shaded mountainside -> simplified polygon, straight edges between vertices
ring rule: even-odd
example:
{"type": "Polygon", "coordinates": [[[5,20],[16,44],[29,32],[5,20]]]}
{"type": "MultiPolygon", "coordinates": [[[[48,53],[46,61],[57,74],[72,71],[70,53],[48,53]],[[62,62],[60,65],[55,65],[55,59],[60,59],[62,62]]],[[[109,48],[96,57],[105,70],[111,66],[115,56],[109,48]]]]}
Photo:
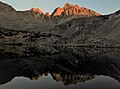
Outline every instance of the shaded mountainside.
{"type": "MultiPolygon", "coordinates": [[[[47,30],[47,26],[51,25],[51,21],[49,21],[49,17],[46,15],[42,15],[44,14],[40,13],[40,9],[38,13],[37,11],[35,13],[35,9],[28,10],[26,11],[17,11],[10,6],[1,2],[0,3],[0,22],[1,20],[0,24],[0,28],[1,27],[8,29],[23,30],[34,30],[32,29],[37,30],[35,29],[39,30],[37,29],[41,30],[45,28],[45,26],[47,30]]],[[[36,11],[37,10],[39,9],[36,9],[36,11]]]]}
{"type": "Polygon", "coordinates": [[[57,41],[59,41],[59,39],[63,39],[63,38],[62,36],[50,33],[35,32],[31,32],[22,30],[18,30],[17,32],[17,30],[13,30],[9,29],[0,28],[0,43],[4,45],[6,44],[7,45],[35,45],[39,46],[44,45],[51,45],[55,43],[57,41]]]}
{"type": "Polygon", "coordinates": [[[112,14],[108,15],[101,15],[89,9],[70,4],[67,3],[63,8],[57,7],[54,11],[51,16],[48,12],[46,13],[42,12],[41,10],[37,8],[33,8],[29,10],[25,11],[16,11],[15,9],[8,5],[1,2],[0,3],[0,40],[1,44],[31,44],[40,46],[41,44],[48,45],[53,45],[72,46],[82,46],[109,47],[120,47],[120,41],[119,43],[120,35],[120,11],[118,11],[112,14]]]}
{"type": "Polygon", "coordinates": [[[69,40],[67,40],[69,44],[91,44],[95,45],[93,44],[104,45],[112,45],[116,44],[119,45],[120,41],[119,43],[120,35],[120,15],[119,13],[120,11],[118,11],[110,15],[105,15],[97,17],[92,17],[78,18],[74,18],[61,23],[57,24],[52,31],[53,33],[61,35],[65,37],[69,37],[69,40]]]}
{"type": "MultiPolygon", "coordinates": [[[[60,15],[59,17],[55,17],[51,15],[47,12],[45,13],[41,11],[41,10],[37,8],[33,8],[29,10],[23,11],[16,11],[15,9],[8,5],[4,3],[0,2],[0,22],[1,20],[0,26],[4,28],[10,29],[23,30],[29,30],[29,31],[31,30],[36,31],[36,30],[38,31],[52,29],[55,24],[61,22],[59,21],[63,21],[68,18],[68,17],[60,15]],[[65,19],[62,19],[63,18],[65,19]]],[[[96,14],[96,12],[92,13],[90,14],[91,13],[89,11],[92,11],[90,10],[85,14],[89,14],[91,15],[89,16],[95,16],[96,14]]],[[[71,6],[74,7],[74,5],[71,6]]],[[[83,11],[78,11],[81,12],[83,11]]],[[[78,15],[80,14],[75,14],[78,15]]],[[[74,16],[74,13],[73,14],[74,16]]]]}

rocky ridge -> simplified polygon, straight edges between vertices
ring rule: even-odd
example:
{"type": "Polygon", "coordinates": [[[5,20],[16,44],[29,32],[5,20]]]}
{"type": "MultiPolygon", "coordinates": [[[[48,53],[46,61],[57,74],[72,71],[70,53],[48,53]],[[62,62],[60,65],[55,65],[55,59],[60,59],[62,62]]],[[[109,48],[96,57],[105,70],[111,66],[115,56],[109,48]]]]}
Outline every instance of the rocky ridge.
{"type": "MultiPolygon", "coordinates": [[[[60,17],[56,19],[56,16],[55,18],[52,14],[51,16],[48,12],[45,13],[38,8],[31,8],[30,10],[22,11],[17,11],[11,6],[7,4],[0,2],[0,18],[1,16],[0,21],[3,23],[0,23],[0,26],[4,28],[10,29],[21,30],[38,31],[43,30],[41,31],[52,29],[54,26],[55,25],[61,21],[63,21],[67,19],[69,17],[63,17],[61,18],[62,15],[58,16],[60,17]],[[63,18],[65,19],[62,19],[63,18]]],[[[91,14],[91,16],[93,16],[96,14],[91,14]]],[[[74,5],[73,6],[74,8],[74,5]]]]}
{"type": "Polygon", "coordinates": [[[51,15],[52,16],[59,16],[63,15],[61,16],[65,15],[69,16],[74,15],[89,16],[100,16],[100,14],[92,10],[88,9],[84,7],[80,7],[77,5],[73,5],[68,3],[67,2],[63,8],[57,7],[51,15]]]}
{"type": "Polygon", "coordinates": [[[101,15],[93,11],[88,9],[82,8],[76,5],[72,5],[67,3],[63,8],[58,7],[50,16],[49,12],[44,14],[41,10],[35,8],[30,10],[24,11],[17,11],[10,6],[1,2],[0,3],[0,22],[1,20],[0,27],[1,31],[0,32],[0,38],[1,44],[30,44],[37,45],[39,46],[43,44],[43,45],[72,46],[77,46],[82,47],[80,46],[89,47],[120,47],[120,41],[119,43],[120,35],[120,30],[119,32],[120,24],[120,11],[118,11],[112,14],[108,15],[101,15]],[[5,34],[10,34],[8,35],[5,34]]]}

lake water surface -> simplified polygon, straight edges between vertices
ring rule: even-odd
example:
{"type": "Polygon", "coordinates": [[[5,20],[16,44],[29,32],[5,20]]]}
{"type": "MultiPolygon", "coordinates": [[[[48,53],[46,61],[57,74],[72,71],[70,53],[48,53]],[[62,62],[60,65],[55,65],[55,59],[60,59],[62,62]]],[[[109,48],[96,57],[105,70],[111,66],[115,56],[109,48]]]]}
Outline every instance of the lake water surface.
{"type": "Polygon", "coordinates": [[[32,47],[28,47],[4,46],[0,48],[0,89],[120,89],[120,50],[118,49],[103,49],[83,48],[66,48],[46,47],[38,47],[40,48],[32,47]]]}
{"type": "Polygon", "coordinates": [[[0,86],[0,89],[120,89],[120,83],[114,79],[110,77],[106,76],[100,76],[95,78],[95,79],[87,81],[83,83],[72,84],[70,85],[65,86],[61,81],[59,82],[58,82],[54,80],[53,79],[51,75],[47,75],[49,76],[44,76],[37,80],[31,80],[27,78],[23,77],[16,77],[10,82],[6,84],[0,86]]]}

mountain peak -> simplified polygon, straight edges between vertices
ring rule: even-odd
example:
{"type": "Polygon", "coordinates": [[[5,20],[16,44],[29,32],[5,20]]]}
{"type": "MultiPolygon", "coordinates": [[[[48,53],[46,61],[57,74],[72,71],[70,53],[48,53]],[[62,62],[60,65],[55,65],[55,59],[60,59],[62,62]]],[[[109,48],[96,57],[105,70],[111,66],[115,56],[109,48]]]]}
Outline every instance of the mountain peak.
{"type": "Polygon", "coordinates": [[[52,14],[52,16],[59,16],[64,14],[65,15],[72,16],[70,15],[75,15],[88,16],[100,16],[100,14],[92,10],[88,9],[84,7],[79,7],[78,5],[74,5],[67,3],[66,3],[63,8],[57,7],[59,8],[56,8],[52,14]]]}
{"type": "Polygon", "coordinates": [[[48,17],[51,15],[49,14],[51,13],[47,12],[46,11],[45,16],[49,16],[48,17]]]}
{"type": "Polygon", "coordinates": [[[31,8],[30,12],[31,11],[36,13],[45,14],[38,8],[31,8]]]}
{"type": "Polygon", "coordinates": [[[75,6],[71,4],[69,4],[71,3],[67,3],[63,6],[66,7],[75,6]]]}
{"type": "Polygon", "coordinates": [[[75,5],[68,3],[66,3],[63,8],[65,9],[74,8],[81,8],[77,5],[75,5]]]}
{"type": "Polygon", "coordinates": [[[63,13],[61,12],[64,12],[64,9],[59,7],[57,7],[51,15],[52,16],[59,16],[63,13]]]}

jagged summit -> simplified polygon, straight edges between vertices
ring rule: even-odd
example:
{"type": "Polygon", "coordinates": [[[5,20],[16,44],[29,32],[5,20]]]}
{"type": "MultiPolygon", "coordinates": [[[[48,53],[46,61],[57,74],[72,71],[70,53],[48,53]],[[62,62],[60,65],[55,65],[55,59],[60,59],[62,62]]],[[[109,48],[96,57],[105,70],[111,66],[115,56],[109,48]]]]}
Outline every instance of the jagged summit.
{"type": "Polygon", "coordinates": [[[51,16],[55,16],[66,15],[70,16],[71,15],[75,15],[88,16],[100,16],[100,14],[92,10],[88,9],[84,7],[79,7],[78,5],[74,5],[67,3],[66,3],[63,8],[57,7],[54,11],[51,16]]]}
{"type": "Polygon", "coordinates": [[[31,8],[30,11],[37,13],[44,14],[43,11],[42,11],[38,8],[31,8]]]}
{"type": "Polygon", "coordinates": [[[64,9],[59,7],[57,7],[53,12],[51,15],[52,16],[60,16],[64,11],[64,9]]]}
{"type": "Polygon", "coordinates": [[[50,16],[50,14],[51,13],[47,12],[43,15],[48,16],[50,16]]]}
{"type": "Polygon", "coordinates": [[[73,5],[69,3],[66,3],[63,8],[64,10],[72,8],[81,8],[77,5],[73,5]]]}
{"type": "Polygon", "coordinates": [[[67,3],[63,6],[66,7],[70,7],[75,6],[69,3],[67,3]]]}

